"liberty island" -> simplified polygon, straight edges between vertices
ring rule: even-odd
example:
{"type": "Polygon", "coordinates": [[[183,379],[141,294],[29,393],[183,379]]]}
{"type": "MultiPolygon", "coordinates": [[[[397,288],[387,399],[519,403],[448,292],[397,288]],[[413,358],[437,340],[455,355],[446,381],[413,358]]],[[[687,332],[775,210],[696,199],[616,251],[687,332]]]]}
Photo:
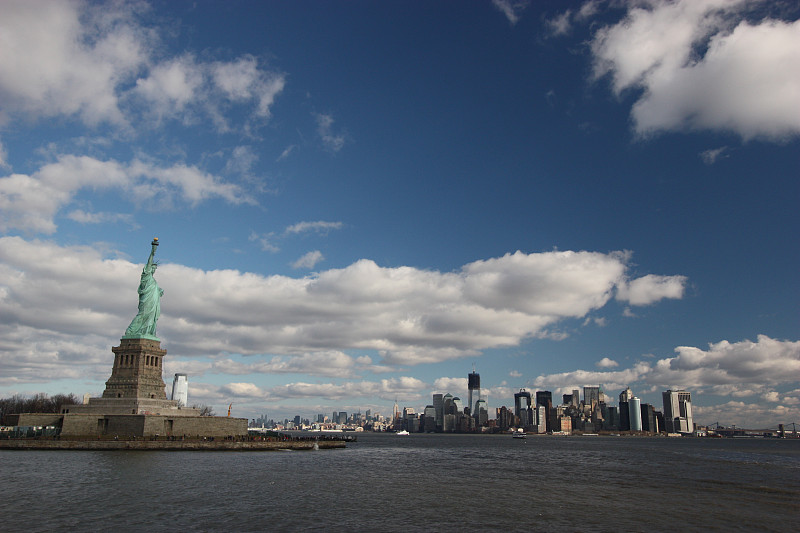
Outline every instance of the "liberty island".
{"type": "MultiPolygon", "coordinates": [[[[297,439],[289,439],[276,442],[259,437],[248,437],[247,419],[216,416],[204,416],[200,409],[189,407],[176,400],[167,399],[163,377],[163,361],[168,351],[162,348],[156,329],[161,310],[160,300],[164,293],[154,278],[157,266],[155,255],[159,242],[154,237],[148,259],[143,268],[138,289],[138,308],[137,313],[121,338],[119,346],[112,347],[114,358],[111,375],[100,398],[89,398],[83,405],[67,405],[58,413],[22,413],[14,416],[13,427],[51,427],[58,440],[0,440],[0,447],[30,449],[263,449],[287,448],[304,449],[318,443],[297,439]]],[[[344,441],[321,442],[318,447],[343,447],[344,441]]]]}

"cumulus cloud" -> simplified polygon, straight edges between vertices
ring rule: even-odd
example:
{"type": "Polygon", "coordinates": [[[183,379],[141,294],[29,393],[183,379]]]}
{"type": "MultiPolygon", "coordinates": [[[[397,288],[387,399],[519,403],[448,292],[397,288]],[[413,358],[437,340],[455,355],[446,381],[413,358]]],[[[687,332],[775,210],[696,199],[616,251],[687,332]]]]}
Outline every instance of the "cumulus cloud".
{"type": "Polygon", "coordinates": [[[710,345],[708,350],[686,346],[675,348],[676,356],[659,360],[654,366],[648,378],[649,382],[681,387],[705,388],[714,393],[733,394],[737,392],[762,393],[766,388],[800,379],[800,341],[791,342],[773,339],[760,334],[755,342],[747,340],[734,343],[723,341],[710,345]]]}
{"type": "Polygon", "coordinates": [[[600,368],[612,368],[620,366],[617,362],[607,357],[604,357],[594,365],[600,368]]]}
{"type": "MultiPolygon", "coordinates": [[[[590,371],[582,370],[539,376],[534,380],[535,387],[561,392],[589,385],[602,385],[607,392],[617,391],[629,386],[641,392],[671,389],[685,389],[697,393],[704,393],[735,398],[751,398],[789,406],[800,406],[800,389],[781,393],[778,388],[797,383],[800,378],[800,341],[777,340],[761,334],[755,342],[747,340],[736,342],[723,341],[713,344],[706,350],[695,347],[682,346],[675,348],[676,356],[659,359],[654,363],[642,361],[635,363],[631,368],[611,371],[590,371]]],[[[736,400],[723,405],[720,415],[708,406],[695,411],[701,415],[720,416],[719,420],[727,419],[722,414],[731,415],[728,420],[762,424],[776,420],[773,415],[781,409],[736,400]]],[[[605,357],[596,366],[603,368],[615,367],[616,363],[605,357]]]]}
{"type": "Polygon", "coordinates": [[[4,3],[0,26],[5,53],[0,54],[0,101],[4,113],[16,110],[39,117],[49,117],[61,115],[77,116],[90,125],[100,122],[124,123],[125,119],[119,107],[118,86],[130,80],[148,61],[149,36],[136,23],[136,7],[131,4],[112,4],[96,10],[81,10],[81,4],[70,2],[13,1],[4,3]]]}
{"type": "Polygon", "coordinates": [[[618,286],[617,297],[618,300],[639,306],[647,305],[666,298],[678,299],[682,298],[685,286],[686,280],[685,276],[669,276],[648,275],[623,283],[618,286]]]}
{"type": "Polygon", "coordinates": [[[373,382],[369,381],[347,382],[342,384],[326,383],[309,383],[299,382],[271,388],[266,391],[265,398],[271,400],[276,400],[292,398],[324,398],[334,400],[368,397],[379,397],[385,400],[393,400],[397,396],[402,396],[407,399],[418,399],[422,397],[421,393],[429,388],[428,384],[416,378],[403,376],[373,382]]]}
{"type": "Polygon", "coordinates": [[[797,420],[800,415],[800,407],[788,405],[769,405],[732,400],[722,404],[704,406],[693,404],[693,413],[695,420],[704,420],[711,425],[717,420],[726,425],[733,423],[740,427],[756,429],[776,428],[778,424],[797,420]]]}
{"type": "Polygon", "coordinates": [[[433,390],[434,393],[450,393],[456,396],[465,397],[468,390],[468,380],[465,378],[459,378],[443,377],[435,380],[433,390]]]}
{"type": "Polygon", "coordinates": [[[243,363],[230,358],[214,361],[207,370],[214,373],[234,375],[263,374],[306,374],[335,377],[354,377],[356,367],[364,364],[369,365],[371,361],[360,361],[340,351],[321,351],[317,352],[300,354],[292,357],[273,357],[268,360],[251,363],[243,363]]]}
{"type": "Polygon", "coordinates": [[[150,124],[143,119],[153,117],[157,123],[166,118],[174,118],[193,125],[200,116],[213,120],[220,131],[230,131],[229,112],[232,105],[243,106],[248,117],[241,128],[245,131],[253,127],[253,120],[267,120],[276,97],[285,87],[285,75],[264,68],[255,57],[247,55],[228,61],[200,61],[191,55],[161,58],[158,53],[160,42],[158,29],[144,25],[140,16],[148,9],[145,3],[113,2],[98,4],[74,2],[12,0],[4,4],[0,27],[5,53],[0,55],[0,119],[20,115],[37,118],[61,116],[74,117],[91,126],[106,123],[129,130],[133,125],[148,128],[150,124]]]}
{"type": "MultiPolygon", "coordinates": [[[[165,208],[176,202],[184,202],[193,206],[212,198],[221,198],[233,204],[256,203],[239,185],[229,183],[198,168],[180,163],[170,166],[162,166],[149,162],[136,159],[126,164],[111,160],[102,161],[88,156],[60,155],[56,161],[45,165],[32,175],[12,174],[0,178],[0,233],[13,228],[32,233],[52,234],[56,229],[55,217],[62,208],[70,203],[81,189],[115,189],[125,193],[139,205],[153,203],[154,207],[165,208]]],[[[80,213],[73,212],[75,217],[80,218],[80,213]]],[[[91,218],[84,217],[84,223],[91,218]]]]}
{"type": "Polygon", "coordinates": [[[779,139],[800,133],[800,114],[794,112],[800,93],[800,49],[796,45],[800,37],[800,20],[790,21],[767,18],[754,22],[746,20],[748,9],[758,9],[744,0],[655,0],[650,2],[631,2],[624,19],[618,23],[600,28],[591,42],[595,78],[609,76],[615,94],[634,89],[642,91],[631,111],[635,130],[640,136],[670,130],[701,129],[733,131],[745,139],[756,137],[779,139]]]}
{"type": "MultiPolygon", "coordinates": [[[[272,359],[261,368],[289,372],[301,368],[327,375],[346,375],[353,364],[349,356],[329,359],[345,365],[305,364],[327,353],[368,350],[381,365],[412,365],[477,355],[486,348],[518,345],[523,339],[547,333],[547,327],[603,307],[619,284],[626,283],[626,255],[583,252],[551,252],[531,255],[518,252],[504,257],[470,263],[457,272],[444,273],[407,267],[383,268],[369,260],[361,260],[345,268],[324,271],[309,277],[264,276],[232,270],[205,271],[167,262],[158,269],[158,282],[165,290],[158,333],[169,342],[171,355],[199,357],[229,354],[290,357],[298,360],[272,359]]],[[[123,331],[135,312],[135,290],[141,267],[128,261],[104,258],[99,251],[84,247],[66,247],[47,242],[8,237],[0,239],[0,316],[6,332],[28,331],[57,332],[69,339],[79,339],[87,333],[107,332],[101,347],[115,341],[113,331],[123,331]]],[[[13,359],[20,348],[0,349],[0,358],[13,359]]],[[[226,363],[232,373],[235,365],[226,363]]]]}

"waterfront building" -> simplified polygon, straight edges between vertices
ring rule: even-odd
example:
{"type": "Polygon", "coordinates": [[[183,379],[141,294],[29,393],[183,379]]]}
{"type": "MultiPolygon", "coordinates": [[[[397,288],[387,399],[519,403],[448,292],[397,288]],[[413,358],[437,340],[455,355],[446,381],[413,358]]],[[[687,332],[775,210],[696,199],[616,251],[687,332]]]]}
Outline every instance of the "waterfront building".
{"type": "Polygon", "coordinates": [[[427,405],[424,410],[423,415],[423,420],[421,423],[423,431],[428,432],[432,432],[436,431],[436,408],[432,405],[427,405]]]}
{"type": "Polygon", "coordinates": [[[611,430],[619,430],[620,420],[618,408],[614,406],[607,406],[606,410],[607,410],[604,414],[604,429],[611,430]]]}
{"type": "Polygon", "coordinates": [[[642,404],[641,408],[642,430],[657,434],[660,431],[656,415],[655,408],[650,404],[642,404]]]}
{"type": "Polygon", "coordinates": [[[664,413],[665,430],[669,433],[692,433],[694,430],[691,399],[691,393],[684,390],[668,390],[662,393],[664,413]]]}
{"type": "Polygon", "coordinates": [[[545,406],[549,410],[552,406],[552,391],[536,391],[535,396],[536,406],[540,405],[545,406]]]}
{"type": "Polygon", "coordinates": [[[507,430],[514,425],[513,422],[513,413],[506,406],[502,406],[496,410],[497,427],[501,430],[507,430]]]}
{"type": "Polygon", "coordinates": [[[520,391],[514,395],[515,403],[515,416],[519,418],[519,424],[523,427],[528,427],[533,425],[533,415],[531,407],[531,393],[524,389],[520,389],[520,391]]]}
{"type": "Polygon", "coordinates": [[[476,402],[481,399],[480,375],[474,371],[474,367],[472,372],[468,374],[468,406],[473,417],[477,415],[476,402]]]}
{"type": "Polygon", "coordinates": [[[535,397],[537,406],[544,406],[546,409],[545,420],[546,418],[546,431],[551,431],[551,420],[549,414],[553,406],[552,399],[552,391],[537,391],[535,397]]]}
{"type": "Polygon", "coordinates": [[[629,406],[629,415],[630,431],[642,431],[641,404],[639,397],[632,396],[629,400],[628,404],[629,406]]]}
{"type": "Polygon", "coordinates": [[[623,431],[627,431],[631,429],[630,420],[630,416],[629,399],[634,396],[629,386],[619,394],[619,430],[623,431]]]}
{"type": "Polygon", "coordinates": [[[482,427],[488,425],[488,407],[487,402],[483,397],[476,402],[475,410],[476,408],[475,416],[475,420],[478,427],[482,427]]]}
{"type": "Polygon", "coordinates": [[[548,409],[543,405],[538,405],[534,408],[535,420],[534,426],[537,433],[542,434],[547,433],[548,409]]]}
{"type": "Polygon", "coordinates": [[[437,431],[441,431],[443,427],[444,405],[443,399],[443,395],[439,393],[433,395],[433,404],[435,411],[435,423],[437,431]]]}
{"type": "Polygon", "coordinates": [[[600,401],[600,391],[599,386],[584,386],[584,404],[592,409],[594,409],[600,401]]]}
{"type": "Polygon", "coordinates": [[[188,376],[183,373],[176,373],[174,376],[172,388],[171,400],[179,402],[179,405],[184,406],[188,406],[188,376]]]}

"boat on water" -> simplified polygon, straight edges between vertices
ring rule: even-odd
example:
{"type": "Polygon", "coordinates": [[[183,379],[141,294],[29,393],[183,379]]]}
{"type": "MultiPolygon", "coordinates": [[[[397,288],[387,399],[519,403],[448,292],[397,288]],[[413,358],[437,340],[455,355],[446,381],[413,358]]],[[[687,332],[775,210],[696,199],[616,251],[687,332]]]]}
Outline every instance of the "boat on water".
{"type": "Polygon", "coordinates": [[[405,430],[401,430],[396,433],[396,435],[401,436],[405,436],[409,435],[409,432],[405,430]]]}
{"type": "Polygon", "coordinates": [[[520,428],[515,432],[512,433],[512,438],[517,439],[524,439],[526,438],[526,434],[523,429],[520,428]]]}

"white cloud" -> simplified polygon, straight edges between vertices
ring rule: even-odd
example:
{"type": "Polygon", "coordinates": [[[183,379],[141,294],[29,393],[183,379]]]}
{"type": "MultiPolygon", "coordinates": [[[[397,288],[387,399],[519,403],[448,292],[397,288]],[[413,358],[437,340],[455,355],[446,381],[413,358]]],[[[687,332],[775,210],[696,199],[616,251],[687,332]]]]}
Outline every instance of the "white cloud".
{"type": "Polygon", "coordinates": [[[546,22],[551,34],[554,36],[560,36],[569,34],[571,30],[570,18],[573,11],[568,10],[563,13],[554,17],[546,22]]]}
{"type": "Polygon", "coordinates": [[[139,78],[136,82],[134,93],[149,102],[150,110],[159,117],[180,115],[197,97],[203,85],[203,74],[191,55],[170,60],[155,66],[151,69],[147,78],[139,78]]]}
{"type": "Polygon", "coordinates": [[[669,276],[647,275],[625,283],[618,284],[617,299],[621,301],[630,303],[632,305],[642,306],[651,304],[665,298],[678,299],[682,298],[685,286],[686,280],[685,276],[669,276]]]}
{"type": "Polygon", "coordinates": [[[119,3],[83,10],[82,5],[74,2],[42,2],[21,0],[4,3],[0,26],[4,52],[0,57],[0,104],[6,114],[18,111],[40,117],[50,117],[59,115],[78,116],[89,125],[105,121],[120,124],[126,122],[119,107],[118,86],[131,79],[148,61],[148,36],[135,22],[136,5],[119,3]]]}
{"type": "Polygon", "coordinates": [[[345,134],[337,134],[333,133],[333,126],[334,120],[332,116],[328,114],[316,114],[315,116],[317,123],[317,132],[322,140],[325,148],[332,152],[338,152],[343,148],[346,142],[345,134]]]}
{"type": "Polygon", "coordinates": [[[747,340],[734,343],[723,341],[710,345],[707,351],[695,347],[683,346],[675,348],[677,356],[659,360],[648,377],[648,382],[674,386],[704,388],[718,394],[732,394],[746,391],[747,395],[764,393],[767,387],[772,387],[779,384],[800,380],[800,342],[782,341],[759,335],[756,342],[747,340]]]}
{"type": "Polygon", "coordinates": [[[515,378],[522,377],[522,375],[519,371],[515,370],[513,370],[509,372],[509,376],[515,378]]]}
{"type": "Polygon", "coordinates": [[[595,367],[596,366],[600,368],[611,368],[618,367],[619,363],[607,357],[604,357],[599,361],[595,363],[595,367]]]}
{"type": "Polygon", "coordinates": [[[784,405],[768,405],[738,401],[730,401],[723,404],[715,405],[696,405],[693,401],[693,413],[695,420],[701,423],[712,424],[717,421],[724,425],[734,424],[739,427],[743,427],[751,429],[776,429],[778,424],[797,420],[800,415],[800,407],[784,405]]]}
{"type": "Polygon", "coordinates": [[[340,351],[321,351],[310,353],[306,353],[288,357],[275,356],[268,360],[247,364],[235,361],[229,358],[215,361],[208,370],[217,373],[238,375],[257,374],[283,374],[292,373],[336,377],[354,377],[356,366],[369,365],[371,361],[358,360],[340,351]]]}
{"type": "Polygon", "coordinates": [[[274,387],[266,391],[266,398],[270,400],[293,398],[323,398],[335,400],[377,396],[385,400],[393,400],[397,396],[401,396],[406,399],[418,399],[422,397],[421,393],[430,387],[419,379],[411,377],[396,377],[398,378],[385,379],[375,382],[364,381],[358,382],[316,384],[300,382],[274,387]]]}
{"type": "Polygon", "coordinates": [[[557,391],[565,391],[569,392],[573,389],[588,386],[602,385],[605,391],[621,390],[633,383],[639,382],[650,371],[650,367],[645,363],[637,363],[633,368],[611,371],[594,371],[578,370],[548,375],[540,375],[533,382],[535,388],[557,391]]]}
{"type": "Polygon", "coordinates": [[[160,28],[144,26],[140,15],[148,10],[146,3],[126,2],[93,3],[48,1],[10,1],[4,3],[0,24],[4,53],[0,55],[0,123],[20,115],[36,118],[63,116],[74,117],[91,126],[106,122],[128,133],[134,127],[147,129],[166,118],[177,119],[187,124],[195,124],[200,117],[211,119],[221,131],[231,131],[230,105],[244,106],[247,110],[245,123],[237,126],[247,133],[256,122],[268,120],[275,98],[285,87],[285,75],[263,68],[255,57],[248,55],[228,61],[199,61],[191,55],[160,58],[160,28]]]}
{"type": "Polygon", "coordinates": [[[291,145],[284,149],[280,156],[276,159],[276,163],[284,160],[288,158],[293,151],[295,150],[296,146],[297,145],[291,145]]]}
{"type": "Polygon", "coordinates": [[[642,91],[632,110],[635,131],[642,136],[666,130],[705,129],[732,131],[747,139],[758,137],[777,139],[800,133],[800,114],[794,112],[800,95],[800,49],[796,45],[800,37],[800,21],[762,20],[755,24],[745,21],[746,10],[754,6],[742,0],[655,0],[645,3],[631,3],[624,20],[612,26],[606,26],[597,31],[591,44],[595,77],[610,76],[614,92],[618,94],[627,89],[638,89],[642,91]]]}
{"type": "MultiPolygon", "coordinates": [[[[756,342],[746,340],[733,343],[723,341],[710,345],[708,351],[686,345],[675,348],[676,356],[660,359],[653,364],[641,361],[626,369],[610,371],[590,371],[582,370],[539,376],[533,381],[536,387],[568,391],[573,387],[602,384],[607,391],[620,390],[629,385],[640,389],[685,389],[698,393],[706,393],[737,398],[757,397],[770,402],[781,402],[788,405],[794,404],[795,393],[779,393],[776,388],[800,382],[800,341],[781,341],[760,334],[756,342]]],[[[616,362],[604,357],[596,366],[606,368],[617,366],[616,362]]]]}
{"type": "MultiPolygon", "coordinates": [[[[165,293],[158,329],[173,355],[199,357],[232,354],[279,357],[293,356],[299,359],[272,359],[264,369],[330,368],[324,365],[300,364],[322,354],[365,350],[381,358],[374,364],[357,363],[361,370],[385,369],[385,365],[409,365],[479,355],[482,349],[518,345],[523,339],[547,333],[546,327],[605,305],[616,284],[625,282],[625,255],[582,252],[559,252],[519,254],[468,264],[459,272],[440,273],[407,267],[383,268],[368,260],[301,279],[261,275],[230,270],[205,271],[170,263],[159,268],[157,278],[165,293]]],[[[103,332],[96,349],[103,350],[121,334],[135,312],[135,288],[141,267],[128,261],[104,259],[97,250],[7,237],[0,239],[0,319],[7,335],[23,331],[62,335],[77,342],[87,334],[103,332]]],[[[22,348],[0,348],[0,371],[22,348]]],[[[342,375],[353,364],[348,357],[345,367],[335,366],[323,373],[342,375]]]]}
{"type": "Polygon", "coordinates": [[[493,5],[505,15],[511,25],[515,25],[519,20],[523,11],[529,6],[531,0],[492,0],[493,5]]]}
{"type": "Polygon", "coordinates": [[[343,222],[315,221],[314,222],[308,221],[303,221],[287,227],[285,230],[285,234],[296,234],[308,232],[315,232],[319,234],[326,234],[331,230],[337,230],[343,227],[343,222]]]}
{"type": "Polygon", "coordinates": [[[726,152],[728,151],[727,146],[724,146],[719,148],[706,150],[698,154],[705,164],[710,165],[714,164],[718,159],[724,158],[728,157],[726,152]]]}
{"type": "Polygon", "coordinates": [[[443,377],[437,379],[434,381],[433,390],[434,393],[450,393],[455,396],[465,398],[468,391],[468,382],[467,378],[457,378],[443,377]]]}
{"type": "Polygon", "coordinates": [[[305,254],[296,261],[292,263],[292,267],[296,269],[303,268],[310,269],[312,268],[321,261],[325,259],[323,255],[320,251],[316,250],[315,251],[311,251],[305,254]]]}
{"type": "Polygon", "coordinates": [[[255,203],[238,185],[226,182],[197,168],[179,163],[172,166],[160,166],[136,159],[127,165],[113,160],[103,161],[86,156],[61,155],[55,162],[44,166],[31,176],[16,174],[0,178],[0,233],[15,228],[26,232],[50,234],[56,230],[55,218],[59,211],[70,203],[77,192],[83,189],[115,189],[126,193],[140,205],[150,203],[155,207],[166,207],[179,200],[194,205],[212,198],[221,198],[233,204],[255,203]]]}
{"type": "Polygon", "coordinates": [[[92,213],[77,209],[65,215],[69,219],[82,224],[101,224],[122,222],[134,227],[138,227],[134,220],[132,215],[121,213],[95,212],[92,213]]]}

